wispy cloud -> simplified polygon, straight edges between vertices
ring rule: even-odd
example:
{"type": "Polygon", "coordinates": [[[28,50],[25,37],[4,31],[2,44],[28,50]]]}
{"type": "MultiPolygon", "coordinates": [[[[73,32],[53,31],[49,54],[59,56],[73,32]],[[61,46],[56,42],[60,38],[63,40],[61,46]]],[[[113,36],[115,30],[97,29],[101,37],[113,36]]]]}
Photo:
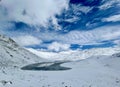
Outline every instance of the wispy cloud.
{"type": "Polygon", "coordinates": [[[102,10],[104,10],[109,8],[114,7],[114,4],[119,5],[120,5],[120,0],[106,0],[108,1],[104,0],[102,1],[105,2],[105,3],[98,7],[102,10]]]}
{"type": "Polygon", "coordinates": [[[66,42],[73,44],[75,43],[78,44],[83,44],[81,45],[90,44],[97,44],[102,42],[100,41],[111,40],[116,39],[120,37],[120,32],[119,34],[120,30],[119,28],[120,26],[103,26],[105,27],[101,27],[93,30],[85,31],[72,31],[67,34],[66,35],[61,37],[61,42],[63,39],[65,43],[66,42]]]}
{"type": "Polygon", "coordinates": [[[116,14],[118,15],[114,15],[107,18],[103,18],[102,21],[105,22],[115,22],[120,21],[120,14],[116,14]]]}
{"type": "Polygon", "coordinates": [[[41,33],[40,36],[37,37],[41,38],[44,42],[44,40],[47,41],[51,41],[49,40],[53,41],[57,41],[62,43],[71,44],[87,45],[90,45],[99,44],[103,41],[112,40],[120,38],[120,32],[119,34],[120,30],[119,28],[120,26],[118,25],[114,26],[105,26],[97,28],[92,30],[86,31],[82,31],[74,30],[69,32],[65,34],[57,33],[53,32],[49,33],[41,33]]]}

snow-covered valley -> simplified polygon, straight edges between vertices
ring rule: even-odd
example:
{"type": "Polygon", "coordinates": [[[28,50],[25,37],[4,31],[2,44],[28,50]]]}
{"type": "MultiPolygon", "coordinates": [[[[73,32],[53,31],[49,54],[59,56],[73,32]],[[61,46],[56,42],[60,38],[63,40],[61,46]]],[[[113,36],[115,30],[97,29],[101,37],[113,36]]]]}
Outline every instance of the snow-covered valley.
{"type": "MultiPolygon", "coordinates": [[[[82,51],[78,53],[74,52],[72,54],[70,53],[63,54],[65,55],[60,54],[55,57],[56,56],[48,56],[45,55],[46,53],[42,56],[40,57],[44,57],[46,56],[46,59],[43,59],[28,51],[23,48],[20,47],[11,39],[1,35],[0,38],[0,87],[120,87],[120,49],[116,47],[117,48],[108,48],[106,52],[106,49],[94,49],[83,52],[84,53],[89,53],[89,55],[85,56],[84,55],[81,59],[79,53],[83,54],[82,53],[82,51]],[[50,58],[53,57],[55,58],[52,60],[57,61],[61,59],[55,59],[59,57],[64,57],[63,60],[69,60],[65,58],[68,57],[70,57],[71,61],[61,64],[62,65],[60,66],[72,68],[71,69],[62,71],[61,70],[53,71],[45,71],[39,70],[41,71],[27,70],[21,70],[21,68],[30,64],[39,63],[50,61],[51,61],[50,58]],[[79,57],[79,58],[75,60],[71,58],[74,57],[79,57]],[[48,57],[49,60],[47,60],[47,56],[48,57]]],[[[52,63],[44,65],[41,66],[50,66],[51,64],[52,63]]]]}

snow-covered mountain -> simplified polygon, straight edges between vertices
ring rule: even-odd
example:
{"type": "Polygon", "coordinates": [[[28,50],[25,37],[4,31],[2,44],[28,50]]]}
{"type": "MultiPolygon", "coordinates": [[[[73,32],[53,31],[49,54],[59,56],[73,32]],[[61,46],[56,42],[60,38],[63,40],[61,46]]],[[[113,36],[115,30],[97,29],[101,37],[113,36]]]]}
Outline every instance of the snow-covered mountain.
{"type": "MultiPolygon", "coordinates": [[[[72,68],[70,70],[62,71],[39,71],[33,72],[35,71],[30,71],[14,69],[4,69],[4,71],[1,71],[0,69],[0,87],[120,87],[120,53],[116,53],[118,54],[114,54],[111,56],[101,56],[91,57],[83,60],[71,62],[69,62],[61,65],[64,66],[72,68]]],[[[52,64],[47,64],[46,67],[50,65],[52,64]]],[[[42,66],[44,65],[45,66],[43,63],[42,66]]],[[[36,67],[41,67],[39,66],[38,66],[36,67]]]]}
{"type": "Polygon", "coordinates": [[[17,45],[17,43],[12,40],[12,39],[7,37],[3,35],[0,35],[0,67],[4,67],[15,66],[19,66],[19,67],[24,65],[25,64],[33,63],[42,61],[44,59],[42,59],[34,54],[17,45]]]}
{"type": "MultiPolygon", "coordinates": [[[[82,52],[85,53],[85,52],[88,54],[85,59],[81,60],[79,57],[76,61],[71,62],[67,61],[66,64],[64,61],[63,63],[65,64],[59,63],[59,61],[56,62],[58,63],[53,62],[49,62],[37,56],[23,48],[19,47],[12,39],[5,37],[7,36],[0,35],[0,87],[120,87],[120,52],[119,48],[112,48],[97,50],[99,49],[93,49],[88,51],[82,52]],[[25,68],[26,67],[27,67],[30,69],[31,67],[39,69],[40,69],[42,70],[34,72],[34,70],[28,71],[25,68]],[[68,67],[68,70],[59,70],[60,66],[56,65],[58,64],[62,64],[62,66],[67,67],[68,67]],[[50,69],[50,66],[53,70],[55,65],[58,71],[52,71],[46,70],[49,66],[50,69]],[[24,68],[24,70],[20,68],[22,68],[23,66],[24,68]],[[45,71],[42,71],[43,68],[45,71]],[[107,51],[111,51],[109,52],[105,52],[107,51]],[[108,53],[108,55],[103,55],[106,54],[107,54],[108,53]],[[94,56],[93,54],[94,52],[94,56]],[[95,54],[96,52],[96,56],[95,54]]],[[[68,54],[64,57],[66,58],[68,56],[69,58],[72,54],[72,57],[76,56],[76,59],[78,54],[79,53],[74,54],[76,53],[71,54],[71,52],[69,53],[65,53],[68,54]]],[[[56,56],[63,57],[60,54],[56,56]]],[[[52,57],[48,55],[46,57],[50,58],[52,57]]],[[[46,55],[43,52],[44,56],[46,55]]]]}

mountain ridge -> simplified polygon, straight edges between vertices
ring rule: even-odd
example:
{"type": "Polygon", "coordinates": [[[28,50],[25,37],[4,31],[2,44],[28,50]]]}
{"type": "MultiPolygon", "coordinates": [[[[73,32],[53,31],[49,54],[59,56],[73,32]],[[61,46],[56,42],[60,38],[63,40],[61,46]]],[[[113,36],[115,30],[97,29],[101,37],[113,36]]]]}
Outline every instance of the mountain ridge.
{"type": "Polygon", "coordinates": [[[15,41],[10,38],[6,37],[8,36],[0,35],[0,66],[4,67],[3,66],[9,67],[7,66],[14,66],[12,65],[17,66],[19,66],[30,63],[41,62],[43,59],[39,57],[31,52],[30,52],[23,48],[18,45],[15,41]]]}

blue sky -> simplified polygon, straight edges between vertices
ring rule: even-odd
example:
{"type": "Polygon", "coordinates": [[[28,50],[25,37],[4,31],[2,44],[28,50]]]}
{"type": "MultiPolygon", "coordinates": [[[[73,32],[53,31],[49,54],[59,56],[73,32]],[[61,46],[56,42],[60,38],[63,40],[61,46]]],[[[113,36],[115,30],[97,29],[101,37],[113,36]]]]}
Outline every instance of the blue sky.
{"type": "Polygon", "coordinates": [[[2,0],[0,3],[0,33],[4,34],[14,39],[19,45],[30,48],[39,49],[44,49],[50,51],[58,51],[82,49],[87,49],[101,47],[111,47],[120,44],[120,1],[118,0],[33,0],[2,0]]]}

